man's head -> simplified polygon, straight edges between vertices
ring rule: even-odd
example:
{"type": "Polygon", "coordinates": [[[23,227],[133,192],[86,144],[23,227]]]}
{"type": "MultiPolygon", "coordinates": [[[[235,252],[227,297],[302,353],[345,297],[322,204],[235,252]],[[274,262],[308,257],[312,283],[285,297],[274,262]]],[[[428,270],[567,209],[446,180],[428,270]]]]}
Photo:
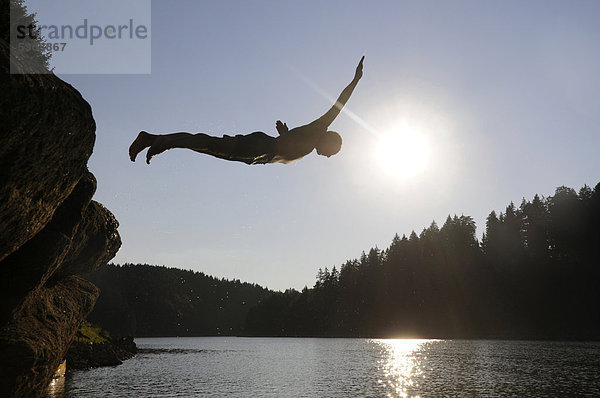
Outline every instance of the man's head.
{"type": "Polygon", "coordinates": [[[317,143],[316,148],[317,153],[320,155],[329,157],[336,154],[341,150],[342,144],[342,138],[337,132],[333,131],[328,131],[324,134],[323,134],[317,143]]]}

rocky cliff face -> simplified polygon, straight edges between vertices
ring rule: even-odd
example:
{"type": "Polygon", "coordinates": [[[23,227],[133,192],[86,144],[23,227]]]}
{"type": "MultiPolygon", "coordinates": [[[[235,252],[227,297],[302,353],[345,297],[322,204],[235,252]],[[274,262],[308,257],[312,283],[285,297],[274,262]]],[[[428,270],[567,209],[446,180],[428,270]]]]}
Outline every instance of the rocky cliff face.
{"type": "Polygon", "coordinates": [[[117,230],[118,223],[106,208],[92,199],[96,186],[96,179],[87,169],[87,161],[92,152],[95,138],[95,125],[90,106],[73,87],[53,75],[9,75],[9,49],[5,41],[0,40],[0,318],[0,396],[32,397],[41,395],[64,356],[81,323],[92,309],[99,293],[98,288],[76,275],[93,271],[107,262],[115,255],[121,243],[117,230]]]}

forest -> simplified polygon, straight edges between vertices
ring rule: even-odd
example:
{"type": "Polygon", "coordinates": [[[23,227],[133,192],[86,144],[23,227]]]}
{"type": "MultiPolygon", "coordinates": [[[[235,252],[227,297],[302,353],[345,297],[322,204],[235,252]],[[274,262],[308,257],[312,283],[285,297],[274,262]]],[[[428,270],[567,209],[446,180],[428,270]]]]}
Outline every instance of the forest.
{"type": "Polygon", "coordinates": [[[271,292],[255,284],[243,283],[238,280],[217,279],[199,272],[142,264],[129,264],[119,265],[109,264],[85,276],[102,290],[93,312],[88,317],[89,321],[108,330],[113,337],[134,336],[138,337],[235,335],[241,333],[248,310],[271,292]]]}
{"type": "Polygon", "coordinates": [[[372,248],[358,259],[350,260],[339,267],[320,269],[313,288],[272,294],[249,311],[245,332],[251,335],[280,336],[329,336],[465,338],[558,339],[600,339],[600,292],[598,288],[600,263],[600,183],[594,189],[584,185],[578,192],[565,186],[558,187],[553,196],[544,198],[537,195],[531,200],[523,199],[518,207],[511,203],[499,214],[493,211],[488,215],[482,241],[477,240],[475,223],[470,216],[448,216],[441,228],[435,221],[419,233],[411,232],[408,237],[396,235],[387,250],[372,248]]]}
{"type": "Polygon", "coordinates": [[[109,330],[115,336],[193,336],[216,335],[356,337],[490,338],[594,340],[600,339],[600,289],[600,183],[593,189],[586,185],[578,191],[561,185],[551,197],[534,196],[531,200],[523,199],[519,206],[511,202],[502,212],[493,211],[489,214],[481,241],[477,237],[475,224],[471,216],[448,216],[441,227],[434,221],[420,232],[394,237],[389,247],[383,250],[376,247],[341,265],[319,270],[313,288],[273,292],[254,284],[215,278],[196,272],[140,264],[108,265],[87,277],[103,291],[89,319],[109,330]]]}

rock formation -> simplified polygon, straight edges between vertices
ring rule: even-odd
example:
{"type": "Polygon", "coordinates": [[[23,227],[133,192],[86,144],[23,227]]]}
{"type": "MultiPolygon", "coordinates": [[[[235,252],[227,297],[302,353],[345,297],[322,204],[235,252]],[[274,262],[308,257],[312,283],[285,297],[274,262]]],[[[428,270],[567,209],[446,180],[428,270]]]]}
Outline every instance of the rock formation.
{"type": "Polygon", "coordinates": [[[92,309],[99,293],[95,286],[76,275],[90,272],[103,265],[115,255],[121,243],[117,230],[118,223],[106,208],[92,199],[96,186],[96,179],[87,169],[87,161],[92,152],[95,138],[95,124],[90,107],[77,90],[54,75],[9,75],[9,48],[6,41],[0,39],[0,318],[0,396],[36,397],[43,394],[54,372],[63,358],[81,323],[92,309]]]}
{"type": "Polygon", "coordinates": [[[138,351],[132,336],[119,339],[107,339],[107,341],[100,343],[95,343],[83,342],[75,340],[71,345],[66,355],[67,362],[69,365],[69,369],[84,369],[107,366],[114,366],[122,364],[122,362],[135,356],[138,351]]]}

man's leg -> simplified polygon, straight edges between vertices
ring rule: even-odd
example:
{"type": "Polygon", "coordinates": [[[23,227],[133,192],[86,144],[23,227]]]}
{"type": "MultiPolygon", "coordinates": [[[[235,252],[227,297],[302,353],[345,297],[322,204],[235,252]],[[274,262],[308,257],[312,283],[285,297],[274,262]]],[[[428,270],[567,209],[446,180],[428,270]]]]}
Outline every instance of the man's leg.
{"type": "Polygon", "coordinates": [[[198,152],[212,154],[216,153],[223,154],[227,154],[233,150],[233,142],[201,133],[193,134],[184,132],[161,135],[156,135],[141,131],[129,149],[129,154],[132,161],[135,161],[136,155],[144,149],[149,147],[146,157],[146,161],[148,164],[153,157],[169,149],[178,148],[190,149],[198,152]]]}
{"type": "Polygon", "coordinates": [[[177,148],[189,149],[202,152],[208,148],[211,140],[216,138],[202,133],[192,134],[184,132],[176,133],[162,135],[157,135],[156,138],[151,145],[146,155],[146,161],[149,165],[151,158],[167,150],[177,148]]]}

